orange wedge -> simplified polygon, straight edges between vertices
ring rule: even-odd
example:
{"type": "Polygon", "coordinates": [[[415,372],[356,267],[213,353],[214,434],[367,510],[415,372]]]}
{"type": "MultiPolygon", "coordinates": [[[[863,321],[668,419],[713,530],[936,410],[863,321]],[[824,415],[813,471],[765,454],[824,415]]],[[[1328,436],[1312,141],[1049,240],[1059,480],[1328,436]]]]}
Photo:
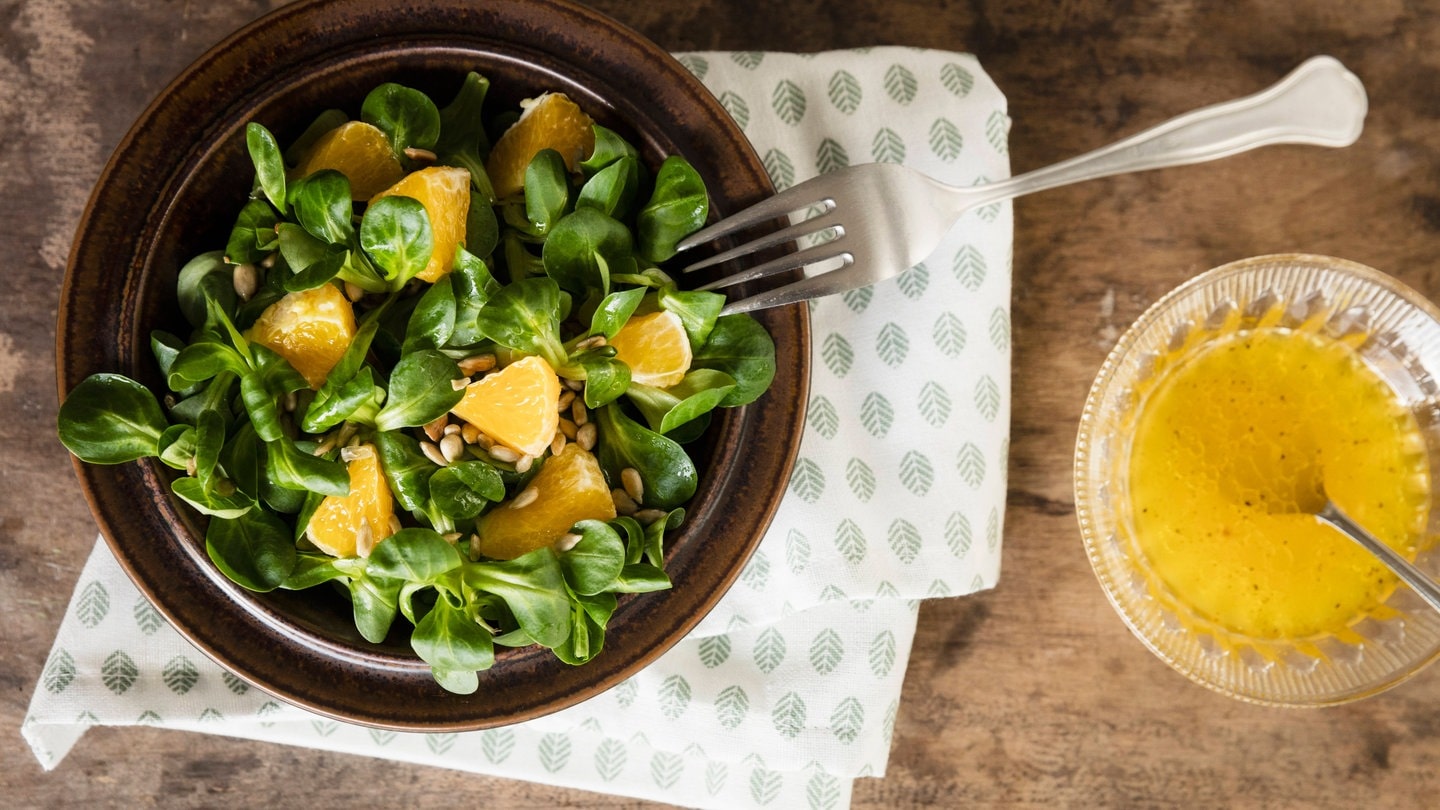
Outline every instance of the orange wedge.
{"type": "Polygon", "coordinates": [[[360,454],[347,464],[350,483],[350,493],[345,496],[327,495],[313,514],[307,526],[307,533],[312,543],[322,551],[336,557],[368,556],[374,545],[391,534],[391,518],[394,513],[393,499],[384,477],[377,453],[372,445],[361,445],[360,454]],[[367,542],[358,542],[362,531],[370,536],[367,542]]]}
{"type": "Polygon", "coordinates": [[[536,154],[547,148],[558,151],[571,172],[578,171],[578,163],[589,157],[594,148],[593,120],[563,93],[546,93],[522,105],[524,110],[518,120],[501,135],[494,145],[486,163],[486,169],[498,198],[512,197],[523,191],[525,171],[536,154]]]}
{"type": "Polygon", "coordinates": [[[356,332],[356,324],[352,304],[335,285],[326,284],[317,288],[288,294],[265,309],[246,335],[250,340],[264,345],[283,357],[316,389],[323,385],[328,374],[347,349],[356,332]]]}
{"type": "Polygon", "coordinates": [[[670,311],[660,310],[650,313],[631,317],[610,342],[616,349],[616,357],[630,367],[632,382],[660,388],[667,388],[680,382],[690,368],[693,356],[687,333],[679,316],[670,311]]]}
{"type": "Polygon", "coordinates": [[[494,441],[524,455],[539,456],[549,447],[558,428],[559,416],[557,409],[561,386],[558,377],[550,365],[540,356],[527,356],[469,385],[464,396],[451,412],[473,425],[494,441]]]}
{"type": "Polygon", "coordinates": [[[366,200],[404,178],[404,169],[394,154],[389,140],[382,131],[370,124],[359,121],[350,121],[324,134],[311,146],[295,170],[295,177],[299,178],[324,169],[333,169],[346,175],[350,182],[352,200],[366,200]]]}
{"type": "Polygon", "coordinates": [[[412,173],[370,199],[370,203],[387,196],[398,195],[415,199],[423,205],[430,219],[433,241],[433,250],[429,264],[416,276],[432,283],[452,271],[457,247],[464,242],[466,235],[466,223],[470,202],[470,174],[466,169],[443,166],[431,166],[412,173]]]}
{"type": "Polygon", "coordinates": [[[477,525],[479,541],[477,548],[482,555],[497,559],[511,559],[553,543],[565,535],[575,523],[586,519],[609,520],[616,516],[614,503],[602,471],[595,457],[575,443],[569,443],[559,455],[548,459],[529,485],[538,495],[523,501],[512,500],[501,503],[481,517],[477,525]],[[512,505],[517,502],[525,503],[518,508],[512,505]]]}

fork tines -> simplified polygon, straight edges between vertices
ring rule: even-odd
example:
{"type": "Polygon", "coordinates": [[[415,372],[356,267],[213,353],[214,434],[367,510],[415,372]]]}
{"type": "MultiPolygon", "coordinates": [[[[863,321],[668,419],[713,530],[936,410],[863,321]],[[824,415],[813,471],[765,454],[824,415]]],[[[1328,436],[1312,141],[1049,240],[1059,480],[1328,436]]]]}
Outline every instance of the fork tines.
{"type": "Polygon", "coordinates": [[[788,271],[837,257],[833,242],[845,233],[836,213],[836,201],[832,196],[818,199],[805,195],[800,185],[743,210],[695,233],[680,242],[677,248],[682,251],[774,221],[797,212],[804,212],[806,216],[792,225],[761,235],[750,241],[696,262],[684,268],[682,272],[689,273],[746,257],[767,249],[809,237],[829,236],[826,242],[792,252],[709,283],[698,288],[704,290],[718,289],[788,271]]]}

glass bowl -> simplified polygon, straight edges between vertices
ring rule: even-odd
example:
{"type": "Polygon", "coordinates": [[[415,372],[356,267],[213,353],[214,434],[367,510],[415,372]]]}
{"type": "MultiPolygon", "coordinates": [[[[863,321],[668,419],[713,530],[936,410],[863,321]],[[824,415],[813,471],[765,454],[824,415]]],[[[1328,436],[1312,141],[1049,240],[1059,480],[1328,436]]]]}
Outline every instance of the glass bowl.
{"type": "Polygon", "coordinates": [[[1152,383],[1178,358],[1221,337],[1257,327],[1304,328],[1345,343],[1387,384],[1397,401],[1414,416],[1429,464],[1429,511],[1424,530],[1415,544],[1415,563],[1430,576],[1440,576],[1440,551],[1434,542],[1440,527],[1436,482],[1440,474],[1440,309],[1416,292],[1372,268],[1330,257],[1290,254],[1255,257],[1215,268],[1176,288],[1145,312],[1120,340],[1097,375],[1081,418],[1075,456],[1076,510],[1087,554],[1107,597],[1134,634],[1162,660],[1197,683],[1244,701],[1283,706],[1316,706],[1340,703],[1376,694],[1412,676],[1440,654],[1440,616],[1403,584],[1395,586],[1376,608],[1360,613],[1346,627],[1301,638],[1271,638],[1237,632],[1184,603],[1142,552],[1131,507],[1130,463],[1137,422],[1152,383]]]}

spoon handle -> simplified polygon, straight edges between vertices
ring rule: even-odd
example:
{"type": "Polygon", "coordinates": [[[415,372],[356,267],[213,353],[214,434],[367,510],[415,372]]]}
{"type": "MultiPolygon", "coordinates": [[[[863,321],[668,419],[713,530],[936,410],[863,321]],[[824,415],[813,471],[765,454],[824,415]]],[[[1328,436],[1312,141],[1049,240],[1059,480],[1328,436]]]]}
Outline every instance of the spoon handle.
{"type": "Polygon", "coordinates": [[[1440,585],[1389,546],[1375,537],[1345,514],[1332,502],[1327,502],[1325,508],[1317,514],[1318,518],[1336,528],[1377,556],[1412,589],[1435,609],[1440,612],[1440,585]]]}

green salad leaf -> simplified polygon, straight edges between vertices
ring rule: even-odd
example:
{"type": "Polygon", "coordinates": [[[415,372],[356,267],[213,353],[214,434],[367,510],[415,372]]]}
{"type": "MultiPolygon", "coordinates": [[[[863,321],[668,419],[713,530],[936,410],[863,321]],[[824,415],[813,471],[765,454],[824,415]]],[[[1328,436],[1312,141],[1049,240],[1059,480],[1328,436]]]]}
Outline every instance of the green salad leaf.
{"type": "Polygon", "coordinates": [[[363,101],[361,109],[361,120],[378,128],[388,137],[396,156],[404,162],[409,160],[405,149],[415,148],[428,150],[435,146],[440,136],[442,122],[440,111],[429,97],[419,91],[394,83],[385,83],[372,90],[363,101]]]}

